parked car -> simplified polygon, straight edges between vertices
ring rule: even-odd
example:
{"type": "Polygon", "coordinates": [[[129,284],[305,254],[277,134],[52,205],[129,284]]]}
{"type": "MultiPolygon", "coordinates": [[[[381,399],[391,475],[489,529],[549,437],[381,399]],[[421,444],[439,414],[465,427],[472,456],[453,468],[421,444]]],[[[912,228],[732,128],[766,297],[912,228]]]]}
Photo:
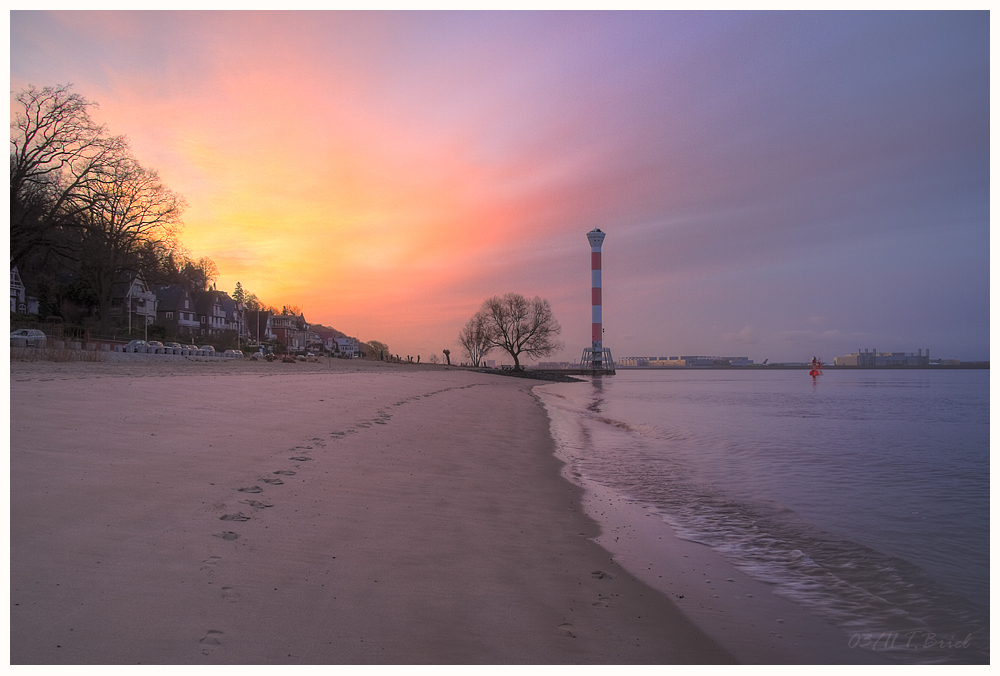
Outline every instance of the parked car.
{"type": "Polygon", "coordinates": [[[165,354],[171,354],[180,355],[181,353],[182,347],[179,343],[173,342],[167,342],[163,344],[165,354]]]}
{"type": "Polygon", "coordinates": [[[146,353],[147,344],[145,340],[132,340],[125,346],[124,351],[132,353],[139,352],[146,353]]]}
{"type": "Polygon", "coordinates": [[[147,348],[148,353],[153,354],[160,354],[164,353],[164,346],[162,342],[158,341],[147,341],[147,348]]]}
{"type": "Polygon", "coordinates": [[[204,345],[199,348],[205,356],[215,356],[215,350],[214,346],[210,345],[204,345]]]}
{"type": "Polygon", "coordinates": [[[241,358],[244,356],[241,350],[228,349],[222,354],[226,358],[241,358]]]}
{"type": "Polygon", "coordinates": [[[21,329],[11,332],[11,345],[15,347],[45,347],[47,338],[43,331],[36,329],[21,329]]]}
{"type": "Polygon", "coordinates": [[[190,344],[192,345],[183,345],[181,349],[181,354],[184,355],[195,356],[199,354],[200,350],[196,345],[190,344]]]}

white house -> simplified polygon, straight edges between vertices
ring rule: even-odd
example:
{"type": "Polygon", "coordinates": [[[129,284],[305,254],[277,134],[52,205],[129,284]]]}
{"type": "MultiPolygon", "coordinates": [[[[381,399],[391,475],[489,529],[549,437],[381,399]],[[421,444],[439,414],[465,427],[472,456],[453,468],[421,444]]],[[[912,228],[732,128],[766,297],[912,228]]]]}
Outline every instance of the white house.
{"type": "Polygon", "coordinates": [[[113,286],[110,313],[112,317],[122,317],[128,312],[129,321],[142,326],[144,321],[147,325],[155,324],[157,313],[157,297],[154,291],[147,284],[141,273],[129,273],[125,279],[113,286]]]}
{"type": "Polygon", "coordinates": [[[336,348],[340,356],[348,358],[353,358],[357,355],[359,348],[357,340],[353,338],[336,338],[336,348]]]}
{"type": "Polygon", "coordinates": [[[10,311],[24,314],[27,310],[25,299],[25,289],[16,266],[12,266],[10,280],[10,311]]]}

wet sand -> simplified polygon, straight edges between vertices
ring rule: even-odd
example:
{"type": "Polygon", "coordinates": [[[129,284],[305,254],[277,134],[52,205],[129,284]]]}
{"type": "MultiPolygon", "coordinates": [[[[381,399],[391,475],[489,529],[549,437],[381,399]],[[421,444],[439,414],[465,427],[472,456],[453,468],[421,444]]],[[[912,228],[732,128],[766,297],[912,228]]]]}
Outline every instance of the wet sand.
{"type": "Polygon", "coordinates": [[[561,476],[543,408],[531,393],[534,382],[454,369],[348,362],[293,364],[135,360],[118,363],[11,363],[11,521],[11,663],[16,664],[77,663],[239,664],[630,663],[662,664],[729,663],[732,657],[694,626],[668,598],[627,573],[594,541],[600,530],[581,510],[581,490],[561,476]]]}

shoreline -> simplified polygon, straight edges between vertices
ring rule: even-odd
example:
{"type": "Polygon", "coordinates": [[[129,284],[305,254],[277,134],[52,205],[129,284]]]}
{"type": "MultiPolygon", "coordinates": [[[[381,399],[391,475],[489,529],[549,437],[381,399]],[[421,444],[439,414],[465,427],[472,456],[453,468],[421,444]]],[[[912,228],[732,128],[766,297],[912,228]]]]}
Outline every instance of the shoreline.
{"type": "Polygon", "coordinates": [[[818,665],[893,664],[874,653],[851,647],[848,635],[789,599],[774,593],[772,587],[749,576],[706,545],[680,538],[661,517],[641,503],[628,499],[597,483],[578,476],[574,480],[587,488],[584,504],[587,514],[600,523],[602,534],[594,540],[612,554],[613,560],[633,575],[673,601],[685,616],[732,655],[741,664],[753,665],[808,664],[818,665]]]}
{"type": "Polygon", "coordinates": [[[570,450],[559,446],[560,426],[566,424],[557,407],[548,407],[562,397],[554,387],[541,384],[536,387],[536,394],[549,415],[558,456],[564,463],[563,476],[585,490],[582,504],[587,514],[599,524],[602,533],[594,540],[611,553],[614,561],[676,604],[683,614],[742,664],[894,664],[876,650],[859,649],[844,631],[793,600],[776,593],[773,586],[749,576],[709,546],[680,537],[669,523],[651,506],[618,492],[587,476],[570,450]]]}
{"type": "Polygon", "coordinates": [[[731,663],[732,657],[692,624],[670,600],[621,568],[596,541],[597,525],[580,508],[583,490],[563,478],[543,408],[530,390],[539,383],[438,366],[379,364],[252,364],[236,373],[230,364],[10,363],[11,383],[11,663],[348,664],[516,663],[653,664],[731,663]]]}

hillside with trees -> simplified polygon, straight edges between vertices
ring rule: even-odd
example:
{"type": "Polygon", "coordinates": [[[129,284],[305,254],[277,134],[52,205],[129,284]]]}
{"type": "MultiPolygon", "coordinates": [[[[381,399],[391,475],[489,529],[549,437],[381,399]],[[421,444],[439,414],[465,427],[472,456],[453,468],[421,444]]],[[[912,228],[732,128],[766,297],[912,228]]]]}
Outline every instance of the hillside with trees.
{"type": "MultiPolygon", "coordinates": [[[[215,288],[220,271],[210,258],[194,256],[181,245],[179,234],[186,205],[184,198],[166,186],[157,173],[136,159],[125,135],[116,135],[92,119],[98,105],[63,85],[41,88],[29,86],[15,96],[10,127],[10,254],[12,289],[11,327],[38,327],[60,336],[145,337],[193,342],[207,331],[198,323],[220,320],[207,334],[220,345],[238,344],[237,334],[254,335],[245,322],[252,312],[256,321],[275,316],[305,317],[301,307],[285,303],[279,308],[264,302],[238,282],[232,296],[215,288]],[[214,305],[217,317],[195,312],[196,307],[214,305]],[[185,304],[177,309],[166,308],[160,297],[185,304]]],[[[311,326],[337,338],[347,338],[345,333],[317,324],[311,326]]]]}

